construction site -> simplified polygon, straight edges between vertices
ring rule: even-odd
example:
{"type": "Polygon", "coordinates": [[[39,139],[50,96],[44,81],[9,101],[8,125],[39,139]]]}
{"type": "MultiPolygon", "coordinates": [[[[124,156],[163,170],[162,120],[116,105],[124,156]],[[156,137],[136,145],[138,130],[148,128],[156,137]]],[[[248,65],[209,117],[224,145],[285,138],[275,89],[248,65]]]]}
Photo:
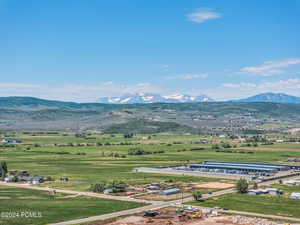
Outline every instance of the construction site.
{"type": "Polygon", "coordinates": [[[223,215],[219,215],[218,210],[204,209],[198,211],[170,208],[162,209],[158,211],[153,212],[153,215],[149,214],[147,217],[146,214],[134,215],[129,216],[110,220],[106,221],[101,221],[88,224],[90,225],[226,225],[277,225],[282,224],[265,219],[241,216],[223,215]]]}

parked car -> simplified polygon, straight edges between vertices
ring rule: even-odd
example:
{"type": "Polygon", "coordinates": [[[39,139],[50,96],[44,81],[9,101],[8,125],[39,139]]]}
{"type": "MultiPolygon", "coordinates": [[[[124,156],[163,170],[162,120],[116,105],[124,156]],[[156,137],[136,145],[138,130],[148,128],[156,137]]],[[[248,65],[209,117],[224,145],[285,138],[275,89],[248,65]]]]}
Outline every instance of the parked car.
{"type": "Polygon", "coordinates": [[[160,214],[158,213],[160,212],[154,211],[149,211],[151,212],[147,212],[143,215],[146,217],[154,217],[160,214]]]}
{"type": "Polygon", "coordinates": [[[200,210],[196,207],[192,206],[183,206],[182,208],[185,210],[190,211],[192,211],[195,212],[200,210]]]}

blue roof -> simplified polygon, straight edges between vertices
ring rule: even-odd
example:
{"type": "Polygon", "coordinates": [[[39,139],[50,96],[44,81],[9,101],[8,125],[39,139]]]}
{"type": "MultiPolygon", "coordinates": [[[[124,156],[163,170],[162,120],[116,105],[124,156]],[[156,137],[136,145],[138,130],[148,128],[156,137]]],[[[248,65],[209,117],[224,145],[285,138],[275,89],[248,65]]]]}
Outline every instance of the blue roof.
{"type": "Polygon", "coordinates": [[[160,193],[163,194],[176,193],[180,192],[180,189],[176,188],[172,188],[174,189],[169,189],[161,191],[160,193]]]}
{"type": "Polygon", "coordinates": [[[256,166],[245,166],[225,165],[227,164],[221,165],[217,165],[199,164],[189,164],[189,166],[201,168],[212,168],[229,169],[236,169],[249,170],[266,171],[271,172],[275,170],[275,168],[264,168],[256,166]]]}
{"type": "Polygon", "coordinates": [[[266,168],[270,168],[281,169],[286,168],[289,166],[287,165],[278,165],[274,164],[258,163],[252,163],[232,162],[223,162],[209,161],[205,161],[204,164],[215,165],[231,165],[244,166],[257,167],[266,168]]]}

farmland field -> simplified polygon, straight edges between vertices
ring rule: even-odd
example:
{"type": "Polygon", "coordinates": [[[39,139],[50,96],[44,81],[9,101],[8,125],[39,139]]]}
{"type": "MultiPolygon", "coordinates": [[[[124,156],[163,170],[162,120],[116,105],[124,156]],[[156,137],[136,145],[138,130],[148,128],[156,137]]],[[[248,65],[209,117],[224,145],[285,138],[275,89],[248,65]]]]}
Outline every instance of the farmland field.
{"type": "Polygon", "coordinates": [[[212,149],[210,144],[200,144],[195,142],[200,140],[203,136],[191,135],[178,135],[168,134],[144,135],[137,135],[130,139],[122,137],[124,135],[102,135],[98,134],[90,136],[87,138],[75,137],[73,133],[67,136],[59,135],[40,135],[32,136],[23,134],[15,136],[25,142],[14,147],[0,147],[0,161],[6,161],[10,170],[27,170],[33,175],[50,176],[56,179],[54,182],[47,182],[42,185],[51,187],[64,188],[76,190],[88,190],[91,184],[102,181],[120,180],[130,184],[143,184],[151,182],[170,181],[177,182],[216,181],[216,178],[207,178],[186,176],[166,175],[151,173],[140,173],[132,172],[132,169],[138,167],[155,167],[169,165],[182,164],[190,162],[199,162],[208,160],[282,163],[287,163],[287,157],[300,157],[300,152],[263,151],[257,150],[240,150],[237,148],[231,149],[226,152],[217,151],[212,149]],[[142,149],[148,152],[154,152],[153,154],[139,155],[128,155],[129,149],[142,149]],[[67,177],[71,180],[67,182],[59,181],[59,177],[67,177]],[[89,144],[93,146],[86,146],[89,144]]]}
{"type": "Polygon", "coordinates": [[[21,225],[42,225],[50,223],[65,221],[73,219],[82,218],[109,213],[122,210],[144,206],[141,203],[129,202],[104,199],[94,198],[82,196],[75,196],[58,193],[54,196],[42,191],[0,186],[0,211],[1,215],[0,220],[0,224],[21,225]],[[31,217],[17,217],[15,213],[27,213],[31,212],[31,217]],[[7,212],[11,212],[10,217],[7,217],[7,212]]]}

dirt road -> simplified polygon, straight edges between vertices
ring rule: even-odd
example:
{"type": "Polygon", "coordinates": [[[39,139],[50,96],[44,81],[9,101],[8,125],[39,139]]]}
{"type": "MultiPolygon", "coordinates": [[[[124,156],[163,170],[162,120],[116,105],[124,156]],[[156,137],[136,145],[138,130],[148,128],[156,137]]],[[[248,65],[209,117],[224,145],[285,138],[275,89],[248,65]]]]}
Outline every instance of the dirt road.
{"type": "Polygon", "coordinates": [[[22,188],[37,190],[46,191],[54,191],[54,190],[58,193],[63,193],[75,195],[80,195],[98,198],[106,199],[110,199],[124,201],[138,202],[142,203],[151,204],[155,204],[158,202],[156,201],[150,201],[132,198],[131,197],[115,196],[102,194],[89,192],[84,192],[68,190],[56,189],[52,188],[35,186],[27,184],[14,183],[10,183],[2,182],[0,180],[0,185],[15,187],[22,188]]]}

